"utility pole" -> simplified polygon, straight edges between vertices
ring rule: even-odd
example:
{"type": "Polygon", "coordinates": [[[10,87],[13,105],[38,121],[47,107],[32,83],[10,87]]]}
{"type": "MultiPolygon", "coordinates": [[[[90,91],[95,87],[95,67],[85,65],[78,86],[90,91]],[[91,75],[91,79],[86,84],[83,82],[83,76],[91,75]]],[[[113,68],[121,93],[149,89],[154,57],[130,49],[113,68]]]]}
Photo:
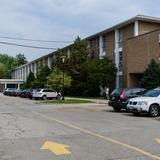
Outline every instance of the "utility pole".
{"type": "Polygon", "coordinates": [[[61,56],[62,62],[63,63],[62,70],[62,74],[63,78],[62,76],[63,80],[63,83],[62,86],[63,84],[62,89],[62,100],[65,100],[64,95],[64,64],[66,56],[61,56]]]}

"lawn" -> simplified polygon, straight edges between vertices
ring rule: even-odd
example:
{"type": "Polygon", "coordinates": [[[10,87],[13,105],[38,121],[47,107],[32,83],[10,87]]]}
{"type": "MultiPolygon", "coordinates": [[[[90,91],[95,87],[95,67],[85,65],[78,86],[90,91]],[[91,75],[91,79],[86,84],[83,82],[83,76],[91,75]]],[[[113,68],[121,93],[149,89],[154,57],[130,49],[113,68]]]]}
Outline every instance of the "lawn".
{"type": "Polygon", "coordinates": [[[68,99],[64,100],[50,100],[44,101],[44,103],[51,104],[75,104],[88,103],[95,103],[93,102],[88,100],[84,100],[72,99],[68,99]]]}

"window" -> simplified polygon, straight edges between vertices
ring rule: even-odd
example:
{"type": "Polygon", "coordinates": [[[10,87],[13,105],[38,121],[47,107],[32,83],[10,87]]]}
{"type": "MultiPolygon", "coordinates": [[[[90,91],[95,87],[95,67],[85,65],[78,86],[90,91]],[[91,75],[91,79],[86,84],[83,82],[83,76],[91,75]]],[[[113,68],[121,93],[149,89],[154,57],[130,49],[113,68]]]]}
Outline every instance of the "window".
{"type": "Polygon", "coordinates": [[[99,35],[99,39],[98,37],[99,41],[98,46],[99,52],[98,52],[100,60],[101,59],[103,59],[106,53],[106,36],[105,35],[101,35],[100,37],[99,35]]]}
{"type": "Polygon", "coordinates": [[[142,90],[137,88],[135,89],[131,89],[127,90],[125,94],[128,95],[132,95],[136,94],[142,90]]]}
{"type": "Polygon", "coordinates": [[[88,39],[87,44],[87,48],[90,49],[91,47],[91,43],[88,39]]]}
{"type": "Polygon", "coordinates": [[[99,36],[96,41],[97,45],[96,44],[97,48],[97,52],[99,56],[100,51],[99,53],[100,43],[99,44],[100,39],[99,36]]]}
{"type": "Polygon", "coordinates": [[[119,88],[122,88],[122,83],[123,79],[122,75],[119,75],[119,88]]]}
{"type": "Polygon", "coordinates": [[[91,40],[90,39],[89,44],[90,49],[94,47],[94,42],[95,41],[91,40]]]}
{"type": "Polygon", "coordinates": [[[126,89],[125,96],[132,95],[133,94],[133,90],[131,89],[127,90],[126,89]]]}
{"type": "Polygon", "coordinates": [[[71,53],[70,49],[68,49],[67,52],[67,58],[70,59],[71,53]]]}
{"type": "Polygon", "coordinates": [[[134,95],[135,94],[140,93],[144,91],[144,89],[138,88],[134,89],[133,90],[134,95]]]}
{"type": "Polygon", "coordinates": [[[122,52],[119,52],[119,71],[122,71],[122,65],[123,67],[122,60],[122,52]]]}
{"type": "Polygon", "coordinates": [[[160,94],[160,90],[150,90],[144,94],[144,96],[149,97],[158,97],[160,94]]]}
{"type": "Polygon", "coordinates": [[[102,41],[103,41],[102,44],[103,44],[102,49],[103,53],[106,52],[106,36],[103,36],[102,41]]]}
{"type": "Polygon", "coordinates": [[[122,48],[122,32],[123,31],[119,30],[118,39],[118,44],[119,48],[122,48]]]}
{"type": "Polygon", "coordinates": [[[120,88],[116,89],[110,94],[113,95],[120,95],[122,91],[122,89],[120,88]]]}

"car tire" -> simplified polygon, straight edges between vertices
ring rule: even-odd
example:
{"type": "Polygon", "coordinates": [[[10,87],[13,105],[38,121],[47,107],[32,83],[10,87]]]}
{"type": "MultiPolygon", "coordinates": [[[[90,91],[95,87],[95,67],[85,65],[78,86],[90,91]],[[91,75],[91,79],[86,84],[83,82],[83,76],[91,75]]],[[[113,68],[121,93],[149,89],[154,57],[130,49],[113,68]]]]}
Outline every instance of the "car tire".
{"type": "Polygon", "coordinates": [[[119,112],[121,111],[121,108],[113,107],[114,111],[119,112]]]}
{"type": "Polygon", "coordinates": [[[45,95],[43,95],[42,100],[47,100],[47,96],[45,95]]]}
{"type": "Polygon", "coordinates": [[[149,114],[151,117],[155,117],[159,116],[160,112],[159,106],[157,105],[151,105],[149,110],[149,114]]]}
{"type": "Polygon", "coordinates": [[[60,98],[62,97],[58,94],[56,98],[58,100],[62,99],[60,98]]]}

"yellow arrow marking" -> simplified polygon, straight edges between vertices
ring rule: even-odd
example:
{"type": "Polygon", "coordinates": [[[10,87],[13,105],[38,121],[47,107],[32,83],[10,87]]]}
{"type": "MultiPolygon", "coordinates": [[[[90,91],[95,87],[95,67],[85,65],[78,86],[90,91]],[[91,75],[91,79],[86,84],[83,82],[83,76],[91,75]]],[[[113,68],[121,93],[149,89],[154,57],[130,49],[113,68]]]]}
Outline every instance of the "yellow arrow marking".
{"type": "Polygon", "coordinates": [[[160,144],[160,138],[156,138],[155,141],[160,144]]]}
{"type": "Polygon", "coordinates": [[[41,148],[42,149],[47,149],[54,153],[54,154],[58,156],[62,155],[71,154],[71,152],[67,149],[66,148],[70,147],[67,145],[55,143],[50,141],[46,141],[41,148]]]}

